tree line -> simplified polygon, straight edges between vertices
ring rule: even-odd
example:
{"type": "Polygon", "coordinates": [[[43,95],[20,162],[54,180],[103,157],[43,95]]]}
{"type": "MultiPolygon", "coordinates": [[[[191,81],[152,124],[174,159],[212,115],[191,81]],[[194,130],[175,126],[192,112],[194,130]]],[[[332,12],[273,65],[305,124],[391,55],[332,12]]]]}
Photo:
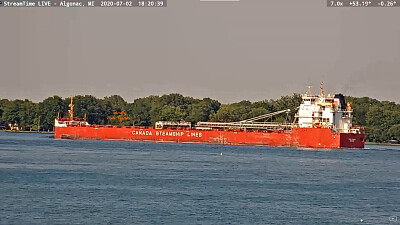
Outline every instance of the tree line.
{"type": "MultiPolygon", "coordinates": [[[[301,95],[297,94],[282,97],[276,100],[266,100],[254,102],[245,101],[229,104],[222,104],[216,100],[208,98],[198,99],[174,93],[167,95],[139,98],[130,103],[126,102],[121,96],[115,95],[101,99],[90,95],[80,95],[74,97],[74,116],[82,118],[86,115],[88,123],[104,125],[120,125],[153,126],[156,121],[164,120],[173,121],[186,120],[194,124],[199,121],[208,121],[229,122],[238,121],[268,113],[288,109],[293,109],[301,104],[301,95]]],[[[23,100],[10,100],[4,99],[0,100],[0,127],[7,130],[9,124],[16,125],[23,130],[53,130],[54,120],[58,114],[65,117],[69,116],[68,111],[71,98],[62,98],[57,95],[46,99],[39,103],[35,103],[27,99],[23,100]]],[[[346,101],[352,102],[354,113],[353,123],[365,127],[367,141],[382,142],[388,140],[400,140],[400,105],[390,101],[380,101],[366,97],[359,98],[355,97],[346,97],[346,101]]],[[[293,121],[295,111],[289,114],[284,114],[274,117],[275,122],[293,121]]]]}

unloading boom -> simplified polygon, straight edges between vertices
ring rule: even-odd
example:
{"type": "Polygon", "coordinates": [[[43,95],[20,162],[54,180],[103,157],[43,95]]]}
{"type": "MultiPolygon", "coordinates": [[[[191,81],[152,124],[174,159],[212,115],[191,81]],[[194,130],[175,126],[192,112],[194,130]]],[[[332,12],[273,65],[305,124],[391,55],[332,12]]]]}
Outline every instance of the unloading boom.
{"type": "Polygon", "coordinates": [[[223,129],[245,129],[268,130],[289,130],[293,127],[293,123],[289,123],[267,122],[256,122],[254,121],[261,120],[267,118],[284,113],[290,113],[291,111],[290,109],[286,109],[284,110],[283,110],[258,116],[237,122],[198,122],[196,125],[196,129],[210,129],[214,128],[223,129]]]}
{"type": "Polygon", "coordinates": [[[196,129],[211,129],[215,128],[224,129],[246,129],[267,130],[289,130],[293,127],[293,123],[288,123],[266,122],[233,122],[229,123],[219,122],[198,122],[196,125],[196,129]]]}

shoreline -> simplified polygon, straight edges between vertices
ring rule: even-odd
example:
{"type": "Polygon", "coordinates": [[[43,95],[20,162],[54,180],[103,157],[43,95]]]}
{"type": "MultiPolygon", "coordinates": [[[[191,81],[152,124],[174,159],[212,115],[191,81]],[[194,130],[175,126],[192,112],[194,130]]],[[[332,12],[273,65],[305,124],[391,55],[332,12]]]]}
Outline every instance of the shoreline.
{"type": "Polygon", "coordinates": [[[54,132],[52,131],[20,131],[4,130],[0,130],[0,132],[16,133],[34,133],[49,134],[54,134],[54,132]]]}
{"type": "Polygon", "coordinates": [[[370,142],[365,142],[365,145],[375,145],[390,146],[400,146],[400,144],[396,144],[386,143],[370,142]]]}

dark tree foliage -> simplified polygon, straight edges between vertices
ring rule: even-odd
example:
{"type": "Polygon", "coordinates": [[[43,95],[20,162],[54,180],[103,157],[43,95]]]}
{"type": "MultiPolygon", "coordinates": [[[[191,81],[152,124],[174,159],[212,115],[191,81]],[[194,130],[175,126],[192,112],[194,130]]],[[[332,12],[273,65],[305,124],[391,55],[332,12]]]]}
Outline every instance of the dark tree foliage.
{"type": "Polygon", "coordinates": [[[106,123],[112,125],[132,125],[133,121],[133,119],[130,115],[131,110],[128,103],[120,96],[118,95],[114,95],[109,97],[105,97],[101,102],[102,107],[105,112],[107,119],[106,123]]]}
{"type": "MultiPolygon", "coordinates": [[[[59,112],[61,117],[66,114],[68,107],[68,103],[65,102],[61,97],[57,96],[47,98],[38,104],[40,114],[37,116],[40,117],[40,125],[41,129],[46,130],[53,130],[54,122],[54,120],[57,116],[59,112]]],[[[39,118],[38,120],[36,124],[37,126],[39,122],[39,118]]]]}
{"type": "MultiPolygon", "coordinates": [[[[79,95],[74,97],[74,107],[75,105],[74,112],[74,117],[78,117],[83,118],[86,113],[87,120],[89,123],[98,124],[102,125],[107,124],[107,112],[102,99],[97,99],[96,97],[89,95],[81,96],[79,95]]],[[[70,98],[67,98],[66,101],[68,103],[70,102],[70,98]]]]}
{"type": "MultiPolygon", "coordinates": [[[[287,109],[293,109],[292,113],[279,115],[272,118],[276,122],[293,121],[294,113],[301,102],[301,97],[298,93],[290,96],[283,96],[279,99],[254,102],[246,101],[222,105],[217,101],[209,98],[197,99],[175,93],[167,95],[138,98],[132,103],[126,102],[121,96],[115,95],[101,99],[88,95],[74,97],[74,117],[83,118],[85,114],[89,123],[97,124],[122,125],[153,126],[156,121],[162,120],[189,121],[194,124],[199,121],[215,121],[228,122],[239,121],[271,112],[287,109]]],[[[38,103],[34,103],[28,100],[10,100],[4,99],[0,100],[0,124],[17,124],[22,130],[37,130],[40,124],[40,130],[53,130],[55,118],[59,112],[63,117],[68,117],[70,98],[62,98],[58,96],[52,96],[38,103]]],[[[379,142],[390,140],[400,140],[400,105],[393,102],[380,101],[366,97],[359,98],[355,97],[346,97],[346,102],[352,102],[353,112],[353,123],[365,127],[367,140],[379,142]]]]}
{"type": "Polygon", "coordinates": [[[366,140],[376,142],[381,142],[389,140],[395,140],[400,141],[400,138],[397,132],[400,124],[400,105],[393,102],[385,101],[380,101],[366,97],[359,98],[351,97],[346,97],[346,102],[352,102],[353,114],[354,118],[353,123],[365,127],[366,133],[366,140]]]}
{"type": "Polygon", "coordinates": [[[248,118],[250,113],[252,109],[252,103],[248,101],[242,101],[238,103],[228,104],[226,104],[222,105],[220,109],[209,118],[213,121],[224,122],[231,122],[240,121],[248,118]]]}
{"type": "Polygon", "coordinates": [[[188,108],[188,114],[186,118],[187,121],[190,121],[194,123],[201,121],[209,121],[211,115],[215,114],[220,108],[221,104],[217,101],[209,98],[204,98],[204,99],[193,104],[188,108]]]}
{"type": "Polygon", "coordinates": [[[26,99],[25,100],[3,101],[5,104],[2,109],[2,120],[3,120],[8,124],[17,124],[20,128],[25,129],[31,129],[34,124],[35,118],[37,117],[38,113],[37,104],[33,103],[26,99]]]}
{"type": "Polygon", "coordinates": [[[155,108],[159,108],[158,104],[160,97],[156,96],[148,96],[150,97],[136,99],[130,106],[130,111],[133,118],[134,124],[134,125],[143,126],[150,126],[152,122],[152,118],[156,113],[155,112],[155,108]]]}
{"type": "Polygon", "coordinates": [[[366,126],[367,124],[366,120],[366,116],[368,112],[370,107],[374,105],[379,105],[380,103],[379,101],[366,97],[358,98],[350,97],[346,97],[346,101],[352,103],[353,113],[354,118],[353,120],[354,124],[358,124],[360,126],[366,126]]]}
{"type": "Polygon", "coordinates": [[[400,124],[398,124],[391,126],[392,127],[388,130],[388,134],[389,140],[395,140],[399,141],[400,139],[400,124]]]}
{"type": "Polygon", "coordinates": [[[4,109],[9,103],[10,105],[10,101],[7,99],[1,99],[0,102],[0,120],[2,120],[3,113],[4,111],[4,109]]]}

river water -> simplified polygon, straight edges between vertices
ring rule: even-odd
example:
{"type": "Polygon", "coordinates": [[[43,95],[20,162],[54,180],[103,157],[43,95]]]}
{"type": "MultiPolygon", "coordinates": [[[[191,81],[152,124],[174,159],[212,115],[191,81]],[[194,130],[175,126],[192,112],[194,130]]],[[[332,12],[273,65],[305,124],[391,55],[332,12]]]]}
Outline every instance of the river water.
{"type": "Polygon", "coordinates": [[[124,142],[55,140],[48,134],[20,134],[0,132],[0,224],[228,224],[400,224],[400,147],[368,145],[365,149],[319,150],[307,149],[187,144],[124,142]]]}

